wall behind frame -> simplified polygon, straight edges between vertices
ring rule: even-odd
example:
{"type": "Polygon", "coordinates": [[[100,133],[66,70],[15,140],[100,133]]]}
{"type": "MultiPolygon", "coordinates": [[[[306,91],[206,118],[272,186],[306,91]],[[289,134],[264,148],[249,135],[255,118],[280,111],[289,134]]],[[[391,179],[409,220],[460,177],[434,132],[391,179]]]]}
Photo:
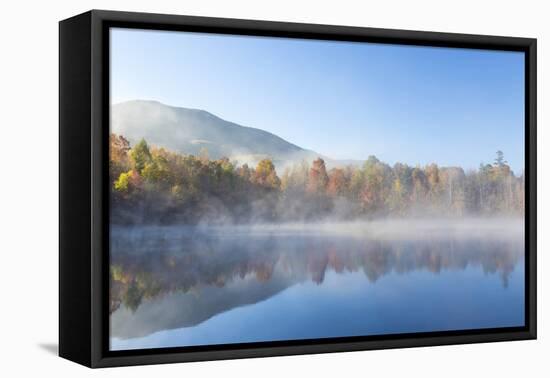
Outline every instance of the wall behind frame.
{"type": "Polygon", "coordinates": [[[549,280],[545,277],[546,251],[550,249],[550,239],[543,231],[549,227],[550,202],[544,195],[550,188],[550,171],[544,168],[550,161],[550,150],[539,149],[539,220],[538,273],[539,341],[516,342],[332,354],[114,369],[91,371],[56,357],[58,303],[57,288],[58,124],[58,20],[93,8],[240,18],[366,26],[405,29],[538,37],[538,129],[539,147],[550,142],[550,135],[545,128],[548,118],[544,104],[548,102],[549,75],[544,70],[549,66],[550,34],[543,2],[530,1],[507,3],[500,1],[479,2],[468,0],[457,2],[424,1],[362,2],[341,1],[331,2],[278,0],[266,2],[243,1],[125,1],[85,0],[78,2],[61,1],[53,3],[23,1],[5,6],[0,36],[3,48],[1,79],[4,104],[2,108],[2,180],[0,203],[3,231],[1,241],[5,259],[0,279],[3,289],[2,332],[4,339],[0,346],[4,362],[0,368],[3,375],[14,376],[51,372],[61,376],[79,377],[92,375],[145,377],[155,373],[167,377],[200,376],[276,377],[301,374],[321,377],[374,375],[439,377],[443,374],[449,377],[463,377],[472,373],[482,376],[516,377],[548,370],[546,349],[550,348],[550,329],[543,320],[550,311],[548,301],[540,294],[549,291],[549,280]]]}

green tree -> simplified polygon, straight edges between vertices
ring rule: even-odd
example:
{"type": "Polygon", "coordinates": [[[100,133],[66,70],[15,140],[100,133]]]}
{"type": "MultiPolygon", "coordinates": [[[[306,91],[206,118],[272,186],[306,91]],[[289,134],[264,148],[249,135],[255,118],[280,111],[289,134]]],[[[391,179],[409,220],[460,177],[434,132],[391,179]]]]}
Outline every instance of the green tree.
{"type": "Polygon", "coordinates": [[[143,297],[143,293],[139,288],[137,282],[133,281],[127,288],[126,292],[122,295],[122,301],[127,308],[134,312],[135,312],[140,305],[143,297]]]}
{"type": "Polygon", "coordinates": [[[172,182],[171,176],[172,176],[167,157],[162,154],[155,152],[152,156],[149,162],[146,163],[141,172],[143,179],[151,183],[170,185],[172,182]]]}
{"type": "Polygon", "coordinates": [[[412,202],[416,205],[426,205],[427,196],[429,191],[429,186],[428,179],[425,172],[419,167],[415,167],[412,171],[412,189],[411,198],[412,202]]]}
{"type": "Polygon", "coordinates": [[[148,144],[145,139],[141,139],[139,143],[135,147],[131,149],[130,154],[133,163],[133,167],[141,174],[143,170],[147,164],[151,163],[152,159],[148,144]]]}
{"type": "Polygon", "coordinates": [[[495,166],[498,167],[502,167],[507,164],[507,162],[504,158],[504,153],[500,150],[499,149],[496,153],[496,157],[494,163],[495,166]]]}
{"type": "Polygon", "coordinates": [[[390,167],[383,163],[374,156],[369,156],[362,169],[363,186],[359,194],[359,198],[362,208],[367,212],[378,212],[384,209],[384,206],[387,201],[392,189],[393,183],[391,171],[390,167]]]}
{"type": "Polygon", "coordinates": [[[392,171],[393,173],[393,180],[392,189],[390,195],[390,206],[393,211],[400,213],[404,212],[410,204],[410,201],[412,189],[412,169],[407,164],[397,163],[393,167],[392,171]]]}

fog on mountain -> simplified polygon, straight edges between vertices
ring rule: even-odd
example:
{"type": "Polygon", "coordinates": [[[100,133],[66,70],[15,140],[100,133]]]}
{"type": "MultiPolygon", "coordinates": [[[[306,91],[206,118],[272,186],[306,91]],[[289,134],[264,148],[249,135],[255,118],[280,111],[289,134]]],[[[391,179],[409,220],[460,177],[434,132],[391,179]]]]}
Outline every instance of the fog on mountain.
{"type": "Polygon", "coordinates": [[[110,138],[111,219],[113,223],[218,224],[369,219],[384,217],[521,215],[524,211],[524,177],[515,175],[505,161],[503,153],[498,150],[494,164],[481,164],[478,170],[465,172],[461,167],[440,167],[434,163],[423,167],[397,163],[391,166],[371,156],[360,165],[337,166],[330,168],[323,157],[311,151],[304,150],[262,130],[244,127],[224,121],[204,111],[168,107],[156,102],[134,101],[117,105],[113,109],[113,133],[110,138]],[[255,156],[257,163],[240,162],[235,156],[255,156]]]}

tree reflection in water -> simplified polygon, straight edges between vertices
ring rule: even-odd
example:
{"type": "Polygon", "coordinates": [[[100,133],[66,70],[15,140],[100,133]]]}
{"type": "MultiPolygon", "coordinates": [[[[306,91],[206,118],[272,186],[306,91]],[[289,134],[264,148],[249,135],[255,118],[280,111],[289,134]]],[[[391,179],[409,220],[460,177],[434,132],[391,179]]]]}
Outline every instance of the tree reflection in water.
{"type": "MultiPolygon", "coordinates": [[[[266,230],[234,228],[142,227],[138,229],[113,228],[111,232],[110,289],[110,314],[122,308],[135,312],[144,301],[175,293],[199,292],[223,287],[241,280],[259,283],[271,283],[272,289],[250,295],[244,292],[233,302],[221,307],[217,311],[223,311],[236,306],[265,299],[291,285],[309,280],[321,285],[328,269],[340,274],[362,271],[372,284],[390,272],[402,274],[422,269],[437,274],[444,270],[463,270],[469,266],[480,266],[486,274],[499,274],[503,286],[507,287],[509,275],[523,255],[523,237],[505,232],[439,233],[428,232],[410,237],[387,238],[383,235],[338,233],[287,232],[283,229],[266,230]]],[[[195,323],[204,320],[198,314],[195,323]]],[[[206,319],[213,314],[205,314],[206,319]]]]}

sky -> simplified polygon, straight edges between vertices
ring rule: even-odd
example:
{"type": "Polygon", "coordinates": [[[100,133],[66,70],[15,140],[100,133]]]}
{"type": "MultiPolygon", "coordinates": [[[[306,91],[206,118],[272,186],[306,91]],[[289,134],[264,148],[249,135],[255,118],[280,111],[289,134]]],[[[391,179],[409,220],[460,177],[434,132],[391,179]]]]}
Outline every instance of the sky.
{"type": "Polygon", "coordinates": [[[367,159],[370,154],[389,164],[400,162],[415,166],[436,163],[442,166],[460,166],[466,169],[477,169],[481,163],[492,163],[497,150],[502,150],[513,171],[519,174],[524,170],[524,56],[522,52],[513,52],[294,39],[125,29],[115,28],[111,30],[111,99],[112,104],[135,99],[154,100],[173,106],[206,110],[221,118],[242,125],[266,130],[302,147],[335,159],[367,159]]]}

